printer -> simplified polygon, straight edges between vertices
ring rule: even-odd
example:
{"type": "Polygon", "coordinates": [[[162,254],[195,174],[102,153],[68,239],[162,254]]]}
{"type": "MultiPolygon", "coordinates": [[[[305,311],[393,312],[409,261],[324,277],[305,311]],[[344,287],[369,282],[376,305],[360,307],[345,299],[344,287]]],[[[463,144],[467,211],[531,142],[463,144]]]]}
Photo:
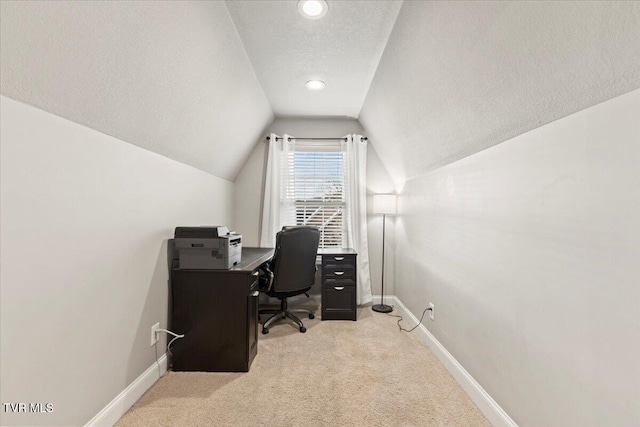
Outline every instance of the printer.
{"type": "Polygon", "coordinates": [[[199,227],[176,227],[174,237],[174,253],[179,262],[179,268],[184,269],[228,269],[240,263],[242,246],[242,236],[229,231],[227,227],[221,226],[203,226],[199,227]]]}

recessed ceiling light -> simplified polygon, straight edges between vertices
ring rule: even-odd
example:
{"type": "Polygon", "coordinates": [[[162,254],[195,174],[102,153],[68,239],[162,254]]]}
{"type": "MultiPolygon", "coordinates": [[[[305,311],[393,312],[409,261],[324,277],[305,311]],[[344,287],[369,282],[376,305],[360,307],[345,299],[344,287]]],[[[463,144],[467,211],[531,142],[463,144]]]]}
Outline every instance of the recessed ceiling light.
{"type": "Polygon", "coordinates": [[[298,3],[298,10],[301,15],[306,18],[311,19],[319,19],[326,15],[328,8],[328,3],[324,0],[300,0],[298,3]]]}
{"type": "Polygon", "coordinates": [[[308,89],[313,90],[319,90],[324,88],[326,84],[322,81],[318,80],[308,80],[305,85],[308,89]]]}

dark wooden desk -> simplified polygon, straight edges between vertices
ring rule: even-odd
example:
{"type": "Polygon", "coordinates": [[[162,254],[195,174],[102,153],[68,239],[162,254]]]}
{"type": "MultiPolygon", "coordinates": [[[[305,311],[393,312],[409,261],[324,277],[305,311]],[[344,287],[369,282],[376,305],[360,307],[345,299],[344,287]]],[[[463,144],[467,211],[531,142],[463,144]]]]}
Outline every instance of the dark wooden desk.
{"type": "Polygon", "coordinates": [[[175,341],[171,348],[174,371],[243,372],[248,371],[253,360],[257,353],[258,327],[258,268],[273,256],[273,248],[242,248],[241,262],[235,267],[225,270],[192,270],[172,268],[170,330],[186,336],[175,341]]]}

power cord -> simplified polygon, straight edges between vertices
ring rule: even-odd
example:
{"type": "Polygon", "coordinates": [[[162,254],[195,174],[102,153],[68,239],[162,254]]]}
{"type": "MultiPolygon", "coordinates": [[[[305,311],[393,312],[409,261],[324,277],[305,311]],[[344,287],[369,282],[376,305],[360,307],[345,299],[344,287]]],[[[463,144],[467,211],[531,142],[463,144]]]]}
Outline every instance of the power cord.
{"type": "Polygon", "coordinates": [[[162,373],[161,367],[159,362],[157,346],[157,340],[156,338],[156,342],[154,345],[155,359],[158,371],[158,378],[160,378],[163,376],[162,373]]]}
{"type": "MultiPolygon", "coordinates": [[[[397,324],[399,328],[400,331],[404,331],[409,333],[416,329],[421,324],[423,319],[426,312],[434,309],[430,307],[427,307],[423,312],[421,317],[417,325],[410,329],[406,329],[401,326],[400,323],[403,319],[403,317],[399,315],[395,315],[387,313],[385,313],[389,316],[398,318],[397,324]]],[[[395,308],[394,306],[391,307],[395,308]]]]}
{"type": "MultiPolygon", "coordinates": [[[[156,344],[158,340],[157,336],[159,332],[164,332],[173,336],[175,337],[167,344],[167,351],[170,357],[171,355],[172,357],[172,353],[170,349],[173,342],[185,336],[184,334],[177,334],[173,332],[166,329],[158,329],[154,332],[156,332],[156,344]]],[[[158,367],[159,377],[162,377],[161,372],[160,365],[158,361],[157,352],[157,345],[154,345],[156,353],[156,360],[158,367]]],[[[169,364],[169,359],[167,363],[169,364]]]]}
{"type": "Polygon", "coordinates": [[[186,335],[182,334],[177,334],[173,332],[166,329],[157,329],[156,331],[156,335],[160,332],[164,332],[173,336],[175,337],[167,344],[167,352],[172,356],[171,350],[170,350],[172,343],[178,339],[182,338],[186,335]]]}

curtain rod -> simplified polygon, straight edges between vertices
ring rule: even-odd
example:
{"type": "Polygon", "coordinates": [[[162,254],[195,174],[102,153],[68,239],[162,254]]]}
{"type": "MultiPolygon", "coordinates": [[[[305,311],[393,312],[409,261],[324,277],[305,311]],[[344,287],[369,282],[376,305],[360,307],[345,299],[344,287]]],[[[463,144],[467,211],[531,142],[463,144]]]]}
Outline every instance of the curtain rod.
{"type": "MultiPolygon", "coordinates": [[[[342,137],[336,138],[313,138],[305,137],[307,138],[293,137],[289,137],[289,141],[294,140],[327,140],[334,141],[332,140],[339,141],[346,141],[346,138],[342,137]]],[[[362,137],[363,142],[368,140],[368,138],[366,137],[362,137]]],[[[284,138],[282,137],[276,137],[276,140],[281,140],[284,138]]],[[[268,141],[270,140],[270,136],[267,136],[266,139],[268,141]]]]}

